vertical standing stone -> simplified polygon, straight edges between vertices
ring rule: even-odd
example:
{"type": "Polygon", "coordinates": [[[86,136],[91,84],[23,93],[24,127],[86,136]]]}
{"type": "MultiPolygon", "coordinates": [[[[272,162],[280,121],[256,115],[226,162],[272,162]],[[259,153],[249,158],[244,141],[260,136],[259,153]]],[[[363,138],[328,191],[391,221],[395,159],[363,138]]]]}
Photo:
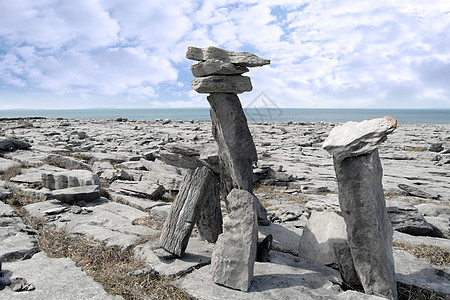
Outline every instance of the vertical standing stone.
{"type": "Polygon", "coordinates": [[[205,240],[211,243],[215,243],[219,235],[223,232],[222,227],[223,224],[221,206],[220,207],[219,185],[219,178],[216,174],[211,181],[210,193],[204,203],[201,207],[199,217],[196,224],[200,237],[205,240]]]}
{"type": "Polygon", "coordinates": [[[213,135],[219,147],[219,160],[221,167],[221,173],[222,187],[226,195],[234,188],[246,190],[252,193],[253,183],[253,163],[257,161],[257,152],[249,129],[247,124],[247,120],[238,97],[234,94],[222,93],[214,93],[207,97],[211,107],[211,115],[213,135]]]}
{"type": "Polygon", "coordinates": [[[322,147],[333,155],[335,172],[337,177],[340,207],[347,227],[347,236],[356,272],[366,293],[385,297],[391,299],[397,299],[397,293],[392,250],[392,228],[387,213],[382,184],[382,168],[377,148],[379,144],[385,140],[387,135],[396,128],[396,121],[392,116],[358,123],[350,122],[334,128],[324,143],[322,147]]]}
{"type": "Polygon", "coordinates": [[[211,274],[214,282],[231,288],[243,291],[248,291],[253,277],[253,272],[257,251],[257,245],[258,229],[255,209],[255,205],[257,200],[253,194],[243,190],[233,189],[227,198],[229,204],[230,212],[224,223],[224,233],[219,236],[212,254],[211,269],[211,274]]]}
{"type": "Polygon", "coordinates": [[[347,232],[349,244],[356,272],[366,293],[396,299],[396,286],[392,248],[392,239],[393,231],[387,213],[382,184],[382,169],[377,149],[373,153],[334,162],[338,183],[340,207],[347,225],[347,232]]]}
{"type": "Polygon", "coordinates": [[[183,180],[183,184],[175,200],[172,205],[163,227],[160,239],[160,244],[162,248],[171,253],[180,257],[184,255],[193,227],[199,218],[201,208],[212,194],[212,190],[215,186],[214,181],[215,176],[212,171],[205,167],[189,170],[186,174],[183,180]]]}

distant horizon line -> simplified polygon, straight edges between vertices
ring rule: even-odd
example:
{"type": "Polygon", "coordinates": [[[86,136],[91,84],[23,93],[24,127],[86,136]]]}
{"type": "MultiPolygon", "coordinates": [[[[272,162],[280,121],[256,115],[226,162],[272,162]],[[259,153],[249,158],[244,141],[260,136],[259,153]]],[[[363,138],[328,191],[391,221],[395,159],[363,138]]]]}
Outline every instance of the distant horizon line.
{"type": "MultiPolygon", "coordinates": [[[[209,107],[187,107],[173,108],[151,107],[137,107],[131,108],[109,107],[102,107],[80,108],[12,108],[0,109],[0,111],[10,111],[33,110],[49,110],[47,111],[56,110],[98,110],[102,109],[117,110],[124,110],[128,109],[132,110],[145,109],[164,110],[195,109],[209,109],[209,107]]],[[[338,108],[332,107],[307,107],[303,108],[295,107],[244,107],[244,109],[312,109],[328,109],[343,110],[348,109],[369,110],[373,110],[377,109],[384,110],[450,110],[450,108],[435,108],[431,107],[415,108],[393,108],[385,107],[375,108],[371,108],[363,107],[365,108],[355,107],[338,108]]]]}

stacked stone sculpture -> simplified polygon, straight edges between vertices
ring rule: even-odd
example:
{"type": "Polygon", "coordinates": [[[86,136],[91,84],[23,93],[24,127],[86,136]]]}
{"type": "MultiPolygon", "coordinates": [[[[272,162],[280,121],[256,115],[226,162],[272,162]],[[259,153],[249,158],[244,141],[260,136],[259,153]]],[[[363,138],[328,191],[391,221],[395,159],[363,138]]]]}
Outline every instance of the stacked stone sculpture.
{"type": "MultiPolygon", "coordinates": [[[[196,224],[201,237],[211,242],[217,242],[212,255],[211,273],[214,282],[236,289],[247,291],[253,277],[253,269],[257,251],[258,219],[263,225],[268,223],[266,210],[253,194],[253,164],[257,162],[257,153],[240,100],[236,94],[252,90],[250,78],[240,75],[248,71],[248,67],[262,66],[270,63],[270,61],[246,52],[233,52],[213,47],[202,48],[188,47],[186,58],[201,61],[190,68],[195,77],[192,81],[192,88],[199,93],[210,93],[207,99],[211,107],[212,133],[219,147],[219,166],[212,166],[195,158],[195,153],[189,153],[190,163],[187,167],[191,169],[184,178],[182,187],[172,206],[163,228],[160,240],[160,244],[164,251],[158,251],[166,257],[166,252],[179,257],[183,256],[194,224],[196,224]],[[227,205],[228,215],[222,234],[222,222],[218,189],[219,183],[227,205]]],[[[164,154],[164,159],[176,164],[177,156],[164,154]]]]}
{"type": "Polygon", "coordinates": [[[338,183],[339,202],[347,229],[347,237],[354,266],[358,277],[366,293],[397,300],[397,294],[392,247],[392,239],[393,231],[388,217],[382,185],[382,168],[377,148],[396,127],[396,121],[392,116],[360,122],[349,122],[332,130],[322,147],[333,155],[334,165],[338,183]]]}

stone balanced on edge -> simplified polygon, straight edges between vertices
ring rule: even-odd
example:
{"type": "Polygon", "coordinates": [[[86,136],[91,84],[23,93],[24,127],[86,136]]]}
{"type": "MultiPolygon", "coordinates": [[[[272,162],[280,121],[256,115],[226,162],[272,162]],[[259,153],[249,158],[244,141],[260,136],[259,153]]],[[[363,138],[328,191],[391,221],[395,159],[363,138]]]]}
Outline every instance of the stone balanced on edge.
{"type": "Polygon", "coordinates": [[[334,128],[323,144],[323,148],[333,155],[334,164],[338,185],[339,201],[343,217],[347,227],[347,237],[354,266],[358,277],[366,293],[397,300],[397,294],[392,247],[392,240],[393,230],[387,212],[382,183],[382,168],[377,148],[397,126],[396,120],[391,117],[378,118],[361,122],[349,122],[334,128]]]}

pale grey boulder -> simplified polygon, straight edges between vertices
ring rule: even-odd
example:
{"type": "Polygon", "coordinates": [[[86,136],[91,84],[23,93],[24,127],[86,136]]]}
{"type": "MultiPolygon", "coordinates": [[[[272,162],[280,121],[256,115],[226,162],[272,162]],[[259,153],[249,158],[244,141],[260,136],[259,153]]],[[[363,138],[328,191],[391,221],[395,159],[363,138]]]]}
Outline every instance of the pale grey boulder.
{"type": "Polygon", "coordinates": [[[320,212],[313,211],[304,230],[300,240],[299,257],[310,260],[322,265],[330,265],[338,263],[334,248],[334,244],[347,244],[347,237],[346,224],[342,216],[339,215],[335,212],[330,212],[326,211],[320,212]]]}
{"type": "Polygon", "coordinates": [[[211,46],[204,48],[200,48],[189,46],[186,53],[186,58],[193,60],[201,61],[205,61],[209,59],[213,59],[231,63],[236,65],[250,67],[255,67],[270,64],[270,60],[261,58],[253,54],[246,52],[236,52],[224,50],[216,47],[211,46]]]}
{"type": "Polygon", "coordinates": [[[196,64],[191,66],[190,69],[194,77],[202,77],[210,75],[239,75],[245,73],[249,71],[249,69],[245,67],[235,65],[231,63],[225,62],[215,59],[208,59],[208,60],[196,64]]]}
{"type": "Polygon", "coordinates": [[[382,184],[382,168],[377,149],[370,154],[362,155],[341,160],[334,156],[334,165],[338,183],[339,201],[343,217],[347,226],[347,234],[356,272],[366,293],[385,297],[391,299],[397,299],[397,291],[392,250],[392,238],[393,230],[387,213],[382,184]]]}
{"type": "Polygon", "coordinates": [[[50,190],[54,190],[80,186],[93,185],[99,185],[100,181],[98,175],[91,172],[87,170],[69,170],[71,171],[53,172],[43,172],[41,175],[42,185],[50,190]]]}
{"type": "Polygon", "coordinates": [[[214,193],[211,189],[215,189],[215,175],[207,167],[204,167],[193,170],[188,170],[183,180],[183,184],[175,200],[172,205],[163,227],[160,238],[160,245],[167,251],[179,257],[183,256],[187,247],[192,230],[200,215],[200,211],[210,196],[214,193]]]}
{"type": "Polygon", "coordinates": [[[349,157],[353,157],[372,153],[382,142],[386,140],[388,134],[392,133],[397,126],[397,122],[392,116],[358,122],[348,122],[340,126],[334,127],[325,141],[322,146],[325,150],[332,154],[335,159],[340,160],[349,157]]]}
{"type": "Polygon", "coordinates": [[[91,170],[91,166],[90,165],[86,163],[71,157],[63,156],[55,154],[49,154],[46,159],[47,163],[57,166],[63,167],[63,168],[71,170],[75,170],[79,169],[84,170],[91,170]]]}
{"type": "Polygon", "coordinates": [[[428,235],[432,236],[434,230],[432,226],[425,220],[423,215],[419,212],[417,208],[410,204],[404,202],[398,201],[391,201],[386,201],[386,206],[389,218],[391,222],[392,226],[394,230],[413,235],[417,236],[418,235],[426,236],[428,235]]]}
{"type": "Polygon", "coordinates": [[[236,75],[209,75],[211,76],[195,78],[191,81],[191,85],[194,90],[199,93],[228,93],[239,94],[244,92],[248,92],[252,90],[252,86],[250,78],[246,76],[236,75]]]}
{"type": "Polygon", "coordinates": [[[228,287],[246,292],[250,287],[254,272],[254,267],[257,251],[258,228],[257,224],[256,207],[257,198],[249,192],[243,190],[233,189],[227,197],[230,212],[224,222],[224,231],[219,237],[213,251],[211,261],[211,275],[214,282],[228,287]]]}
{"type": "Polygon", "coordinates": [[[419,212],[423,214],[424,216],[439,217],[445,217],[450,218],[450,206],[442,205],[438,205],[430,203],[422,203],[424,204],[415,205],[419,212]]]}
{"type": "Polygon", "coordinates": [[[114,170],[114,166],[108,161],[95,161],[92,167],[92,172],[98,175],[101,175],[104,171],[109,170],[114,170]]]}

